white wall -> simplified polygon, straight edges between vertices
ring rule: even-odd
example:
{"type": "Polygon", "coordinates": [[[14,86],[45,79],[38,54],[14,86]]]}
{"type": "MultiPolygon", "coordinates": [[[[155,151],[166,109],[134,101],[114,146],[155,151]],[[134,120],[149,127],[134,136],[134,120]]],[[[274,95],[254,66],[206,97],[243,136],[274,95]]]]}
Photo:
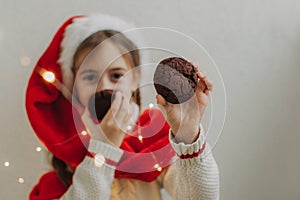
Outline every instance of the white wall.
{"type": "Polygon", "coordinates": [[[213,152],[219,165],[221,178],[221,198],[230,200],[271,199],[277,200],[286,199],[293,200],[300,199],[300,160],[298,144],[300,143],[300,105],[300,81],[298,77],[300,73],[300,2],[295,0],[258,0],[182,1],[178,0],[152,1],[141,0],[137,1],[71,1],[39,1],[29,0],[27,1],[2,1],[0,16],[0,45],[1,115],[0,166],[1,186],[0,199],[27,199],[27,195],[42,173],[49,169],[45,150],[36,153],[35,148],[41,145],[35,136],[27,120],[24,105],[25,88],[34,64],[45,49],[56,30],[66,18],[74,14],[84,14],[92,12],[102,12],[123,17],[135,21],[137,25],[166,27],[181,31],[195,39],[207,49],[217,64],[224,80],[227,96],[227,115],[223,131],[213,152]],[[22,56],[29,56],[32,62],[26,67],[19,62],[22,56]],[[17,183],[20,176],[25,180],[24,184],[17,183]],[[5,160],[10,162],[10,167],[4,167],[5,160]]]}

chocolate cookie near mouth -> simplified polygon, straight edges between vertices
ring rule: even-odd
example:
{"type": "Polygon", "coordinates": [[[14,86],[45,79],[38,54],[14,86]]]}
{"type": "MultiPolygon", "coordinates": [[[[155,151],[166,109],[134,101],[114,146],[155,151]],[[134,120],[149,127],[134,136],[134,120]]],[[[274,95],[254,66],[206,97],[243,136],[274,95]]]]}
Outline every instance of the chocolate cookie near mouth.
{"type": "MultiPolygon", "coordinates": [[[[185,102],[191,98],[194,94],[196,90],[198,81],[197,71],[195,66],[186,60],[182,58],[178,57],[170,57],[161,61],[158,65],[155,71],[153,79],[156,92],[164,97],[166,101],[175,104],[179,104],[185,102]]],[[[199,83],[204,84],[205,89],[205,83],[201,82],[199,83]]]]}
{"type": "Polygon", "coordinates": [[[114,94],[113,90],[103,90],[101,91],[100,91],[91,96],[89,100],[89,110],[91,115],[93,119],[98,120],[102,120],[105,115],[111,106],[111,104],[114,99],[114,94]]]}

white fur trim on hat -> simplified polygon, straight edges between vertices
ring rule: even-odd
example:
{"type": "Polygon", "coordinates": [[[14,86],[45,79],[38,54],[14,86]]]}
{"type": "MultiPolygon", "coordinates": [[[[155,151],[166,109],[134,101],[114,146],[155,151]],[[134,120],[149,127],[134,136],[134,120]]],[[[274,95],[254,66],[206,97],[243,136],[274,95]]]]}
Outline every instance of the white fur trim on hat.
{"type": "MultiPolygon", "coordinates": [[[[61,66],[62,78],[63,83],[69,91],[67,92],[72,92],[73,83],[74,79],[72,69],[73,61],[73,57],[75,53],[77,48],[80,44],[83,41],[92,34],[96,32],[101,30],[105,30],[109,29],[121,32],[139,48],[143,48],[145,44],[143,40],[141,35],[138,34],[139,31],[133,31],[137,29],[133,23],[127,22],[117,17],[103,14],[94,14],[83,17],[75,18],[71,24],[66,27],[61,45],[61,53],[58,62],[61,66]]],[[[142,65],[147,63],[147,59],[145,54],[143,54],[139,50],[140,56],[140,61],[142,65]]]]}

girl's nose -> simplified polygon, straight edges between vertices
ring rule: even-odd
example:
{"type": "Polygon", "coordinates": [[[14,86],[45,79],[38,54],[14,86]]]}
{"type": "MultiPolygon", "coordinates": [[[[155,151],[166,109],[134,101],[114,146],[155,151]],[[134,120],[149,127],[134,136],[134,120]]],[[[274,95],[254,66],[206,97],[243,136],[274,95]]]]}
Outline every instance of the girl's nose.
{"type": "Polygon", "coordinates": [[[108,89],[113,90],[115,89],[115,84],[111,82],[108,78],[102,77],[99,82],[97,88],[97,92],[99,91],[108,89]]]}

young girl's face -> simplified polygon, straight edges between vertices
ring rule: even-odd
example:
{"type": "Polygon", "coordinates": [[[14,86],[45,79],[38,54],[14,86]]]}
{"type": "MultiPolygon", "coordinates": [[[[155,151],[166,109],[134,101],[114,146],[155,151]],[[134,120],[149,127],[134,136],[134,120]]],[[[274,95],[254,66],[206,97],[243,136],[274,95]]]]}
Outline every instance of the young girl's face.
{"type": "Polygon", "coordinates": [[[136,71],[132,67],[122,54],[119,48],[111,41],[106,40],[101,46],[92,51],[89,49],[84,50],[75,60],[75,74],[74,91],[82,106],[87,108],[90,97],[99,91],[106,89],[116,90],[120,90],[125,95],[131,95],[131,92],[138,87],[139,78],[136,71]]]}

